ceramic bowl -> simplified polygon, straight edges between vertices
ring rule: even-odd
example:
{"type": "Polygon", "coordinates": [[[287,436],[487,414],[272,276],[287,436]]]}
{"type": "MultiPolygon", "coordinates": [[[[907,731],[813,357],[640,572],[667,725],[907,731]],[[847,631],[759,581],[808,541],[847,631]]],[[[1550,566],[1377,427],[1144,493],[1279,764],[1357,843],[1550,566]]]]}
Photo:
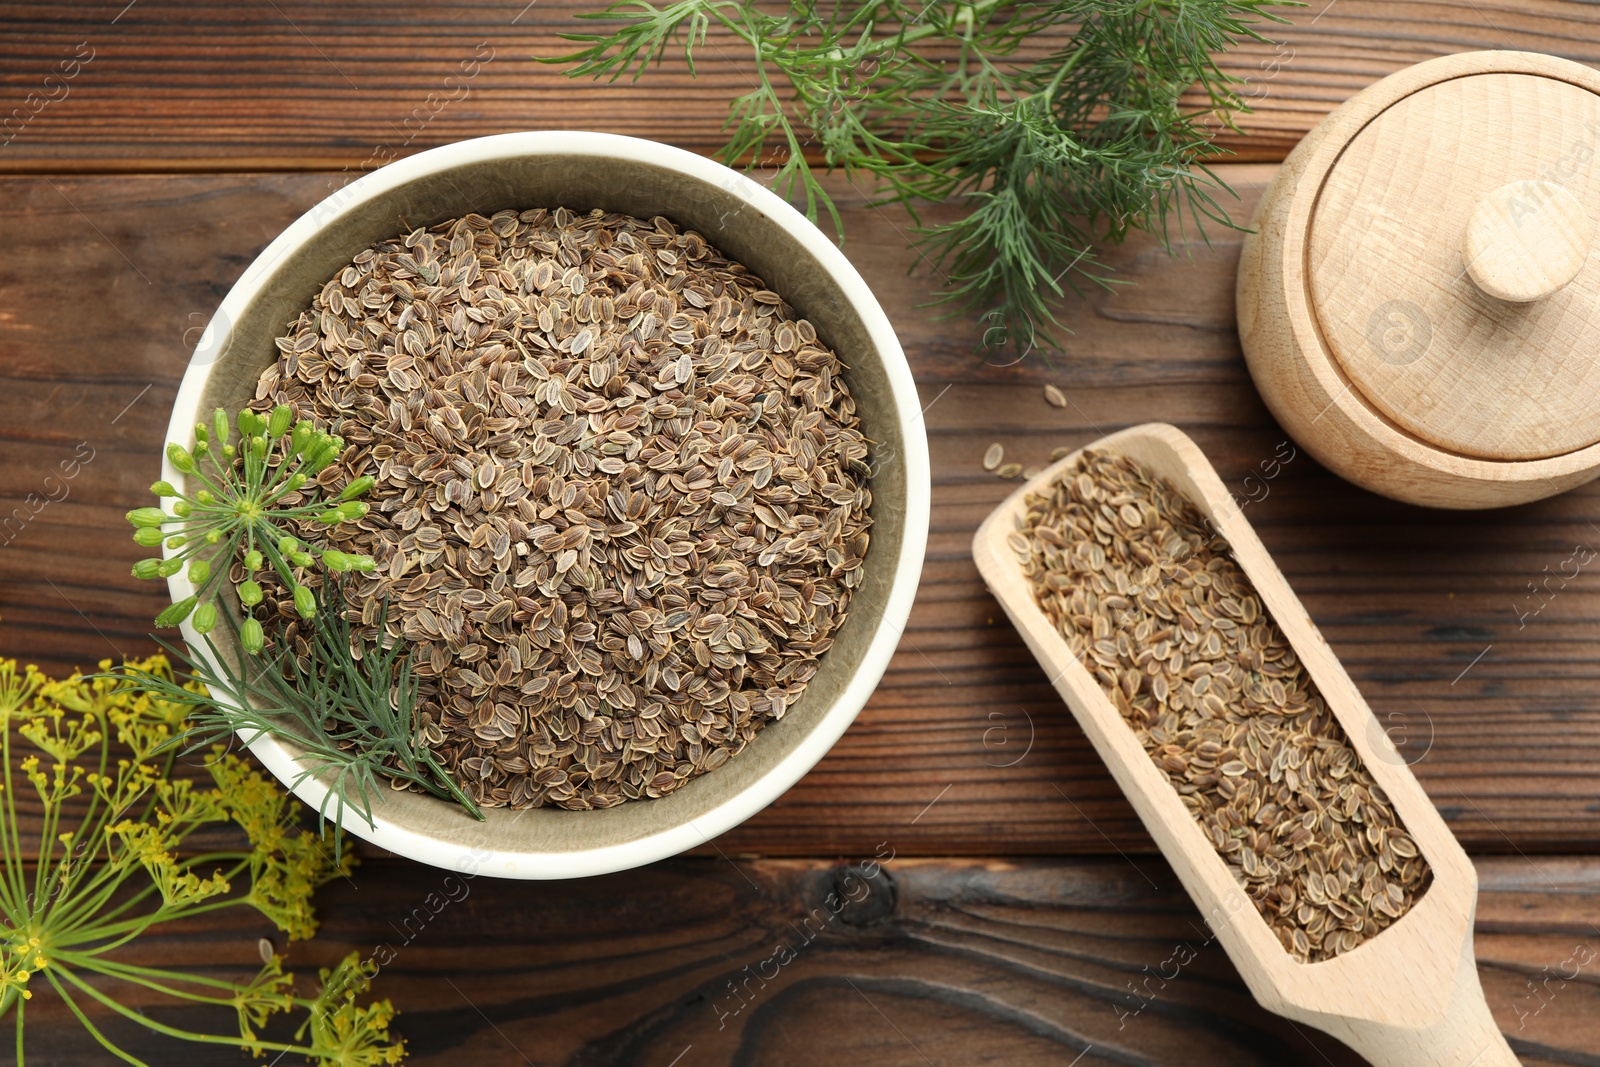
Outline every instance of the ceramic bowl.
{"type": "MultiPolygon", "coordinates": [[[[258,375],[278,358],[273,342],[335,272],[362,249],[398,233],[471,213],[537,207],[601,208],[644,217],[663,215],[699,232],[729,257],[746,265],[815,325],[820,338],[838,353],[874,454],[872,543],[851,611],[803,697],[734,759],[667,796],[594,811],[489,809],[482,824],[442,799],[386,789],[369,823],[351,812],[346,828],[378,846],[426,864],[512,878],[559,878],[595,875],[641,865],[703,844],[769,805],[820,760],[851,723],[882,676],[908,617],[922,566],[929,519],[929,460],[917,393],[896,334],[866,283],[834,243],[791,206],[748,177],[693,154],[649,141],[597,133],[529,132],[477,138],[430,150],[375,170],[334,193],[292,224],[258,256],[223,301],[197,346],[174,405],[168,439],[189,443],[195,423],[219,405],[233,411],[252,397],[258,375]]],[[[294,745],[266,736],[250,747],[270,771],[287,783],[299,772],[294,745]]],[[[324,781],[308,777],[295,790],[314,808],[327,796],[324,781]]],[[[175,600],[193,592],[182,572],[168,580],[175,600]]],[[[162,477],[178,484],[182,476],[164,462],[162,477]]],[[[203,648],[185,626],[190,648],[203,648]]]]}

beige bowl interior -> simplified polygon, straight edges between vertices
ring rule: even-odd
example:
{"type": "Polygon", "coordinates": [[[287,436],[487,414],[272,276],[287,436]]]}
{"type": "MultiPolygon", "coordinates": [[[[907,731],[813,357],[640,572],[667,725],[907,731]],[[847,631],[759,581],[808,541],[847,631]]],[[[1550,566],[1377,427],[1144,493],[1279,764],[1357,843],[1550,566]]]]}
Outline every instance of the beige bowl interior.
{"type": "Polygon", "coordinates": [[[199,410],[236,409],[253,397],[259,374],[278,359],[273,340],[306,308],[324,283],[363,249],[390,236],[473,212],[565,206],[577,212],[600,208],[647,218],[659,214],[700,233],[725,254],[749,267],[816,327],[819,337],[840,355],[865,434],[873,441],[873,539],[850,613],[806,692],[781,721],[769,723],[741,754],[662,799],[633,801],[611,809],[581,812],[549,808],[487,811],[488,821],[479,824],[453,805],[425,795],[385,790],[374,818],[460,848],[520,852],[567,852],[628,844],[698,818],[736,797],[786,758],[818,724],[851,680],[884,616],[902,544],[908,482],[900,418],[881,356],[840,284],[783,226],[730,191],[661,166],[606,158],[565,155],[478,162],[414,180],[332,218],[306,244],[272,267],[220,346],[221,353],[204,389],[199,410]]]}

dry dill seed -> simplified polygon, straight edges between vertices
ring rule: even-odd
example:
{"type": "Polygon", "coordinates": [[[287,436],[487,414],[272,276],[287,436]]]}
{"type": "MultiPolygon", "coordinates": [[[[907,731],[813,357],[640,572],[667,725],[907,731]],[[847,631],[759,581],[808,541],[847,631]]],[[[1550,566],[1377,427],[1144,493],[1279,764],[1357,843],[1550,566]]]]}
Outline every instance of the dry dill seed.
{"type": "Polygon", "coordinates": [[[1427,888],[1432,874],[1383,792],[1355,753],[1313,682],[1239,566],[1221,551],[1199,511],[1168,482],[1127,456],[1087,450],[1045,494],[1031,494],[1018,532],[1010,536],[1040,606],[1106,692],[1289,953],[1302,962],[1317,962],[1350,951],[1400,918],[1427,888]]]}
{"type": "Polygon", "coordinates": [[[982,462],[983,470],[992,471],[999,467],[1004,457],[1004,447],[998,443],[992,443],[985,452],[982,462]]]}
{"type": "Polygon", "coordinates": [[[1023,470],[1021,463],[1011,462],[1001,466],[994,472],[999,478],[1006,479],[1012,479],[1017,477],[1023,470]]]}
{"type": "Polygon", "coordinates": [[[1063,408],[1067,406],[1068,401],[1062,390],[1053,384],[1046,384],[1043,389],[1044,396],[1047,402],[1056,408],[1063,408]]]}
{"type": "MultiPolygon", "coordinates": [[[[342,461],[321,476],[332,484],[371,474],[370,514],[331,533],[334,547],[372,554],[378,571],[347,581],[352,617],[372,628],[387,597],[390,635],[408,640],[421,686],[422,735],[480,804],[590,809],[668,793],[728,760],[799,699],[847,615],[869,542],[868,450],[840,361],[763,281],[671,221],[556,208],[469,216],[379,242],[334,275],[277,343],[281,358],[258,381],[257,407],[283,403],[349,443],[342,461]]],[[[292,608],[276,589],[260,610],[281,622],[280,639],[306,647],[292,608]]]]}

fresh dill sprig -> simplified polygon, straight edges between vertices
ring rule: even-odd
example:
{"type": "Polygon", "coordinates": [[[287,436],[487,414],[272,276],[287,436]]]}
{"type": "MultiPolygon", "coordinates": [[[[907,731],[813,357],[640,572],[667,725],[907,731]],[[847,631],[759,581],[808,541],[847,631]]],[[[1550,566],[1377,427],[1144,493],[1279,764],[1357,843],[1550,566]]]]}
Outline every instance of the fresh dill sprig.
{"type": "MultiPolygon", "coordinates": [[[[301,750],[297,757],[302,769],[289,784],[292,789],[309,777],[329,773],[329,789],[319,808],[319,821],[331,819],[338,842],[350,806],[371,826],[373,801],[388,779],[418,787],[435,796],[458,803],[478,820],[484,816],[422,739],[418,714],[418,685],[405,642],[369,642],[354,630],[344,614],[344,601],[338,586],[330,579],[316,593],[316,610],[303,632],[308,638],[307,655],[300,657],[282,641],[261,656],[239,656],[203,635],[211,658],[190,655],[166,642],[161,642],[178,666],[168,675],[129,668],[123,672],[129,686],[162,699],[177,699],[176,694],[199,682],[211,695],[189,713],[190,731],[175,741],[195,750],[238,735],[246,746],[265,734],[282,738],[301,750]]],[[[224,612],[225,625],[237,635],[240,627],[224,612]]],[[[383,635],[386,609],[378,619],[377,632],[383,635]]]]}
{"type": "Polygon", "coordinates": [[[731,101],[721,159],[730,165],[776,166],[773,191],[804,206],[813,221],[825,210],[842,236],[840,213],[808,160],[873,179],[880,202],[899,202],[913,213],[919,205],[957,198],[971,210],[960,221],[917,229],[919,252],[947,284],[943,297],[984,316],[984,346],[1024,353],[1040,345],[1060,349],[1053,301],[1066,291],[1111,284],[1096,247],[1141,229],[1167,245],[1190,224],[1234,226],[1214,197],[1232,192],[1202,161],[1220,151],[1210,137],[1247,109],[1235,79],[1221,70],[1214,57],[1239,42],[1265,40],[1255,28],[1264,21],[1283,23],[1264,0],[921,0],[794,0],[788,5],[758,6],[749,0],[621,0],[605,10],[578,16],[602,24],[602,32],[563,34],[580,49],[541,61],[572,64],[572,77],[635,78],[679,46],[693,75],[695,55],[712,34],[733,36],[753,57],[752,89],[731,101]],[[1018,56],[1024,41],[1047,32],[1063,46],[1039,59],[1018,56]]]}

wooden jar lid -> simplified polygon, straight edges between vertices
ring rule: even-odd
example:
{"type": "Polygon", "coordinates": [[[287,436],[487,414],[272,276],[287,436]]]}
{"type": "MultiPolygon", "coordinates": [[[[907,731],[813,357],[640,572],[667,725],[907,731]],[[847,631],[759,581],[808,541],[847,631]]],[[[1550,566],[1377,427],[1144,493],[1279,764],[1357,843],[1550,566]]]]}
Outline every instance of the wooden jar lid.
{"type": "Polygon", "coordinates": [[[1600,219],[1600,74],[1577,63],[1532,53],[1478,52],[1444,57],[1398,72],[1356,95],[1313,131],[1287,160],[1263,199],[1241,259],[1238,293],[1241,340],[1261,393],[1285,427],[1324,463],[1354,481],[1401,499],[1443,506],[1493,506],[1557,493],[1600,473],[1600,265],[1590,257],[1600,219]]]}
{"type": "Polygon", "coordinates": [[[1432,84],[1393,103],[1353,138],[1325,180],[1311,222],[1308,275],[1312,307],[1335,359],[1365,399],[1406,431],[1452,451],[1492,459],[1529,459],[1563,454],[1600,441],[1600,263],[1589,260],[1594,218],[1600,218],[1600,167],[1593,158],[1600,127],[1600,94],[1551,77],[1490,72],[1432,84]]]}

